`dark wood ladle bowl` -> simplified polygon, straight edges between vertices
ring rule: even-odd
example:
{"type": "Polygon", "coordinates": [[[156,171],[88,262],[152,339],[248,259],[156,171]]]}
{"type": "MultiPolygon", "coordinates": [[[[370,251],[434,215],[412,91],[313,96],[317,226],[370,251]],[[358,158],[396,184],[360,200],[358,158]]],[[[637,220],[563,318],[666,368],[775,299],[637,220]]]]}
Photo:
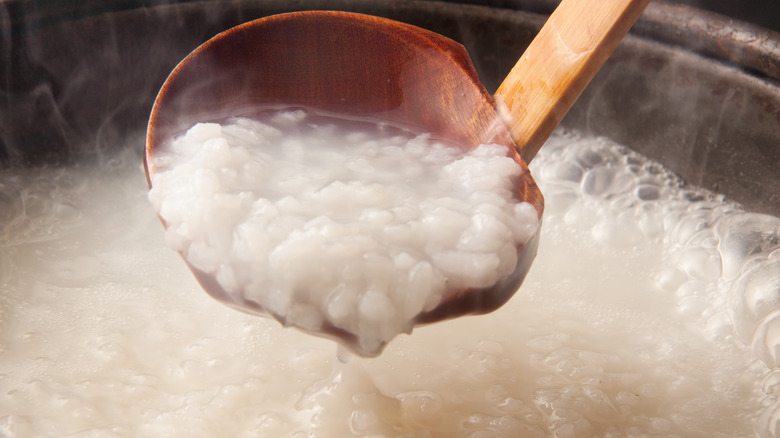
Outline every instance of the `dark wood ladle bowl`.
{"type": "MultiPolygon", "coordinates": [[[[147,131],[145,165],[149,186],[155,171],[153,156],[160,146],[198,122],[217,121],[253,107],[296,106],[349,116],[365,116],[419,129],[468,147],[490,142],[505,145],[509,154],[523,170],[522,176],[513,182],[516,197],[533,205],[541,218],[544,205],[543,197],[507,127],[497,113],[495,101],[483,87],[464,47],[448,38],[414,26],[373,16],[343,12],[308,11],[276,15],[249,22],[221,33],[197,48],[174,69],[159,92],[152,111],[147,131]]],[[[514,273],[488,288],[450,291],[440,306],[417,317],[415,323],[424,324],[469,314],[487,313],[499,308],[517,291],[530,268],[538,247],[538,232],[536,238],[517,248],[518,260],[514,273]]],[[[211,275],[189,266],[201,285],[213,297],[240,310],[265,315],[270,313],[253,302],[240,301],[226,293],[211,275]]],[[[351,343],[355,336],[331,325],[316,333],[351,343]]],[[[543,141],[562,118],[560,107],[549,110],[555,117],[543,141]]],[[[631,3],[635,0],[609,0],[613,3],[631,3]]],[[[580,93],[576,92],[570,100],[569,107],[580,93]]],[[[283,322],[282,315],[270,315],[283,322]]]]}

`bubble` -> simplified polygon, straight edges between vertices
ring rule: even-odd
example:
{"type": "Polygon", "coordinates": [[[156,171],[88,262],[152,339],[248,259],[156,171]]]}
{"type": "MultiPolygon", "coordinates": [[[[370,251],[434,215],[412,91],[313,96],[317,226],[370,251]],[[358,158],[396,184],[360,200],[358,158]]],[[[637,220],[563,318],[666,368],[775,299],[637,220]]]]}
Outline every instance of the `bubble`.
{"type": "Polygon", "coordinates": [[[765,363],[769,368],[776,368],[780,367],[780,309],[770,314],[760,322],[752,340],[751,347],[754,355],[765,363]]]}
{"type": "Polygon", "coordinates": [[[638,186],[635,192],[636,196],[639,200],[646,201],[653,201],[661,199],[661,188],[654,185],[650,185],[644,184],[638,186]]]}
{"type": "Polygon", "coordinates": [[[684,250],[679,256],[678,266],[693,278],[703,281],[710,281],[720,277],[722,264],[719,252],[714,249],[698,247],[692,247],[684,250]]]}
{"type": "Polygon", "coordinates": [[[688,281],[683,284],[677,289],[676,294],[677,298],[682,299],[690,297],[699,296],[699,297],[707,295],[707,285],[709,284],[701,281],[688,281]]]}
{"type": "MultiPolygon", "coordinates": [[[[610,208],[614,210],[628,213],[629,211],[634,209],[637,205],[639,201],[633,193],[629,192],[624,192],[615,196],[610,204],[610,208]]],[[[636,218],[633,218],[633,221],[636,222],[636,218]]]]}
{"type": "Polygon", "coordinates": [[[683,270],[676,266],[667,266],[655,275],[655,282],[659,288],[667,290],[676,290],[688,280],[688,275],[683,270]]]}
{"type": "Polygon", "coordinates": [[[568,182],[579,183],[583,177],[583,168],[577,164],[566,161],[560,161],[558,162],[554,162],[542,168],[540,175],[541,179],[548,180],[566,181],[568,182]]]}
{"type": "Polygon", "coordinates": [[[703,332],[707,338],[714,342],[722,342],[733,337],[733,329],[729,315],[724,311],[719,311],[710,316],[705,323],[703,332]]]}
{"type": "Polygon", "coordinates": [[[766,394],[776,394],[780,393],[780,370],[773,370],[765,375],[761,383],[761,387],[762,391],[766,394]]]}
{"type": "Polygon", "coordinates": [[[746,341],[749,340],[759,321],[771,313],[780,309],[780,260],[768,259],[754,265],[743,273],[733,284],[728,293],[727,302],[729,313],[735,328],[740,338],[746,341]]]}
{"type": "Polygon", "coordinates": [[[545,212],[547,216],[558,216],[563,214],[574,206],[580,199],[580,195],[578,191],[567,185],[562,184],[558,185],[547,184],[542,187],[545,199],[545,212]]]}
{"type": "Polygon", "coordinates": [[[761,438],[773,438],[780,437],[780,402],[774,402],[762,411],[757,421],[757,428],[760,434],[761,438]]]}
{"type": "MultiPolygon", "coordinates": [[[[589,148],[581,150],[581,151],[577,156],[579,162],[583,167],[587,169],[595,167],[605,162],[605,158],[603,156],[589,148]]],[[[577,150],[573,148],[572,150],[577,150]]]]}
{"type": "Polygon", "coordinates": [[[582,192],[590,196],[601,197],[611,194],[614,190],[613,184],[617,175],[617,171],[615,168],[607,167],[599,167],[588,171],[584,176],[582,183],[582,192]]]}
{"type": "Polygon", "coordinates": [[[780,218],[754,213],[740,213],[725,216],[716,226],[716,231],[720,239],[718,249],[722,255],[724,276],[728,278],[734,278],[739,274],[745,262],[749,257],[769,252],[776,248],[780,247],[780,218]]]}
{"type": "Polygon", "coordinates": [[[709,306],[709,302],[706,297],[696,296],[689,296],[682,299],[678,302],[677,308],[680,313],[687,316],[698,316],[702,314],[709,306]]]}
{"type": "Polygon", "coordinates": [[[670,242],[684,244],[700,231],[709,229],[712,221],[711,212],[704,212],[692,213],[684,215],[677,221],[668,237],[670,242]]]}
{"type": "Polygon", "coordinates": [[[645,203],[639,206],[637,210],[637,222],[639,227],[647,239],[654,241],[663,236],[665,230],[664,228],[663,213],[661,209],[656,207],[652,204],[645,203]]]}

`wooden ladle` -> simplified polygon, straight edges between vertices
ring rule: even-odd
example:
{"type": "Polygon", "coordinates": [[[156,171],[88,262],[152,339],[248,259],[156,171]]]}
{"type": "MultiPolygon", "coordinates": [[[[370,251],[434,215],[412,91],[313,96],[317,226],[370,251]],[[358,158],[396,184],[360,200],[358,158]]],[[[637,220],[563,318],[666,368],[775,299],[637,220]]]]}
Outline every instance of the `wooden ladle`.
{"type": "MultiPolygon", "coordinates": [[[[150,188],[155,169],[153,158],[159,147],[197,122],[216,121],[252,107],[275,105],[298,106],[348,115],[368,115],[403,125],[409,125],[471,147],[487,142],[506,145],[517,164],[524,169],[523,177],[513,183],[517,197],[534,205],[541,218],[543,197],[526,167],[585,87],[647,5],[650,0],[563,0],[493,97],[483,87],[464,47],[448,38],[414,26],[377,17],[344,12],[310,11],[277,15],[249,22],[221,33],[197,48],[173,70],[157,96],[149,122],[146,143],[145,167],[150,188]]],[[[538,242],[538,237],[518,249],[518,262],[514,273],[489,289],[452,291],[438,308],[418,316],[415,323],[427,323],[462,315],[491,312],[505,303],[521,285],[535,256],[538,242]]],[[[256,302],[238,302],[227,294],[211,275],[190,266],[204,289],[214,297],[244,311],[267,314],[256,302]]],[[[352,335],[334,327],[325,327],[323,333],[343,340],[352,335]]]]}

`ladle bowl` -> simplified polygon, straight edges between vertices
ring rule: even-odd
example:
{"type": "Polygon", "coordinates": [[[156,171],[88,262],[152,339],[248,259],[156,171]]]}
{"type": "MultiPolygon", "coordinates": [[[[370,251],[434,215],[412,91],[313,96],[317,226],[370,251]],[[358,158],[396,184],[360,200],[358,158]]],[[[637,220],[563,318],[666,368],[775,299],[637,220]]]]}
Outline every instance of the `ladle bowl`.
{"type": "MultiPolygon", "coordinates": [[[[155,172],[153,157],[160,146],[198,122],[217,121],[261,107],[272,105],[299,106],[330,113],[373,118],[415,128],[471,148],[484,143],[503,144],[523,171],[521,178],[513,182],[516,197],[532,204],[541,218],[543,198],[524,161],[519,155],[507,129],[498,117],[492,97],[483,87],[464,47],[448,38],[414,26],[378,17],[344,12],[309,11],[277,15],[249,22],[217,35],[196,49],[173,70],[158,95],[152,111],[147,133],[145,163],[149,185],[155,172]]],[[[535,256],[538,243],[538,236],[518,249],[518,262],[513,274],[491,287],[475,290],[449,291],[444,302],[432,311],[419,315],[415,323],[428,323],[463,315],[491,312],[505,303],[521,285],[535,256]]],[[[215,298],[241,310],[261,314],[269,313],[251,301],[237,301],[223,290],[212,276],[190,265],[191,269],[205,290],[215,298]]],[[[323,327],[325,333],[341,338],[350,335],[335,327],[323,327]]]]}
{"type": "MultiPolygon", "coordinates": [[[[152,111],[148,129],[145,162],[150,188],[155,170],[153,157],[161,145],[197,122],[214,121],[267,106],[299,106],[350,117],[366,117],[411,127],[451,141],[460,147],[473,148],[488,142],[506,146],[508,155],[521,167],[520,176],[511,182],[516,199],[531,204],[541,219],[544,205],[542,194],[528,171],[526,160],[530,161],[644,9],[650,0],[606,0],[596,5],[586,0],[563,0],[496,92],[497,103],[482,85],[464,47],[454,41],[421,28],[373,16],[341,12],[313,11],[277,15],[250,22],[219,34],[195,50],[177,66],[163,85],[152,111]]],[[[521,285],[535,256],[539,237],[538,229],[533,239],[517,245],[517,261],[512,273],[486,289],[446,290],[439,305],[414,317],[413,324],[429,323],[462,315],[488,313],[503,305],[521,285]]],[[[265,314],[267,309],[242,299],[232,299],[210,275],[190,266],[204,288],[214,297],[240,309],[265,314]]],[[[353,335],[330,325],[316,331],[349,342],[353,335]]],[[[284,315],[272,315],[284,323],[284,315]]]]}

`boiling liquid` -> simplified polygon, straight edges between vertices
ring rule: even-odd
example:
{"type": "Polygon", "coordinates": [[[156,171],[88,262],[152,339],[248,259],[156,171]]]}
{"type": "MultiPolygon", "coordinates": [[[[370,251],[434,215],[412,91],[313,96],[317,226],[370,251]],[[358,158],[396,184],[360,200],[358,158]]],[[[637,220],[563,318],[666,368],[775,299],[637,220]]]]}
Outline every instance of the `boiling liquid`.
{"type": "Polygon", "coordinates": [[[559,135],[550,140],[531,167],[548,201],[538,258],[518,295],[491,315],[462,318],[415,329],[413,335],[397,337],[379,358],[336,361],[334,343],[280,327],[275,321],[241,314],[209,299],[176,253],[164,247],[162,228],[147,203],[144,176],[133,151],[117,159],[110,168],[29,170],[4,175],[0,187],[2,210],[0,372],[0,430],[7,436],[343,437],[348,436],[462,437],[620,437],[624,436],[695,437],[775,436],[778,340],[774,338],[778,301],[778,218],[745,213],[715,196],[685,188],[663,169],[607,141],[559,135]]]}

